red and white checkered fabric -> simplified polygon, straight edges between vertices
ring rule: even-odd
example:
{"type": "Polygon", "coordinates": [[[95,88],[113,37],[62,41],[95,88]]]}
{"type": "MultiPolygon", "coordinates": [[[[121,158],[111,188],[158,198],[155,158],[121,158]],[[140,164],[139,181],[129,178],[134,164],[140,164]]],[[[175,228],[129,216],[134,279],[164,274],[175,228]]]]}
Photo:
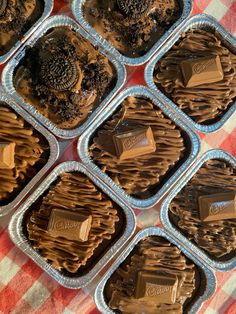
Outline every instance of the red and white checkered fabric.
{"type": "MultiPolygon", "coordinates": [[[[100,277],[99,275],[87,288],[79,290],[72,290],[64,288],[59,285],[13,245],[8,236],[6,228],[9,218],[9,216],[4,219],[0,219],[0,314],[95,314],[99,313],[94,304],[92,297],[96,284],[100,277]]],[[[212,314],[236,314],[236,271],[224,273],[217,273],[217,291],[213,297],[207,302],[203,306],[199,313],[212,314]]],[[[193,14],[205,12],[214,16],[228,30],[236,36],[236,0],[195,0],[193,14]]],[[[216,133],[208,136],[201,134],[202,144],[202,150],[219,147],[228,151],[236,157],[236,113],[224,126],[223,128],[216,133]]],[[[138,223],[139,227],[143,227],[159,223],[158,211],[153,208],[142,213],[137,211],[138,223]]],[[[54,12],[59,12],[70,13],[63,0],[55,1],[55,7],[54,12]]],[[[71,145],[67,150],[62,160],[73,157],[75,153],[71,152],[75,145],[71,145]]],[[[134,76],[129,82],[129,84],[140,83],[140,75],[144,75],[142,69],[137,73],[138,81],[134,76]]]]}

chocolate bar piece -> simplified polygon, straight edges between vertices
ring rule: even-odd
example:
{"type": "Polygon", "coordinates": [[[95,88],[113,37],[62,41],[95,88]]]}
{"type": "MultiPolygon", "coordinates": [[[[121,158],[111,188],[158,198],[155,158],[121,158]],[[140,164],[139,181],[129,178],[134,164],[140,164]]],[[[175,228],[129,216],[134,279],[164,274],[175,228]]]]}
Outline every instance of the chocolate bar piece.
{"type": "Polygon", "coordinates": [[[52,209],[48,225],[48,231],[52,236],[59,237],[64,237],[70,240],[87,241],[91,227],[92,219],[92,215],[86,215],[75,212],[70,211],[58,209],[52,209]]]}
{"type": "Polygon", "coordinates": [[[178,285],[178,278],[175,276],[167,275],[165,276],[158,274],[147,272],[140,271],[137,276],[135,291],[135,296],[137,299],[142,298],[153,300],[154,297],[155,302],[159,303],[174,304],[176,300],[177,291],[178,285]]]}
{"type": "Polygon", "coordinates": [[[223,71],[221,63],[219,56],[208,56],[210,57],[206,57],[186,60],[181,62],[181,68],[184,79],[185,86],[188,87],[192,87],[215,82],[221,81],[224,77],[223,71]]]}
{"type": "Polygon", "coordinates": [[[113,135],[113,141],[115,145],[117,156],[118,156],[120,160],[137,157],[143,155],[157,151],[156,150],[156,145],[151,127],[141,127],[143,128],[136,129],[122,133],[113,135]]]}
{"type": "Polygon", "coordinates": [[[219,220],[232,219],[236,218],[236,192],[231,191],[233,192],[230,192],[200,196],[198,199],[199,203],[200,219],[203,221],[214,221],[219,220]]]}
{"type": "Polygon", "coordinates": [[[0,145],[0,169],[12,169],[15,167],[15,163],[14,159],[15,155],[15,144],[14,142],[10,143],[6,142],[1,142],[0,145]]]}

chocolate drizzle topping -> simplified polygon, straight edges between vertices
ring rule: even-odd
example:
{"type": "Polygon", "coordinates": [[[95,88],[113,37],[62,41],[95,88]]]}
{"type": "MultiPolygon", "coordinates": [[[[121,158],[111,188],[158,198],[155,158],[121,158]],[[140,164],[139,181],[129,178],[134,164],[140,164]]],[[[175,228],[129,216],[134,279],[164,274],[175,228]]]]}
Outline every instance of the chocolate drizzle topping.
{"type": "Polygon", "coordinates": [[[86,265],[88,261],[93,255],[95,250],[105,241],[111,239],[116,230],[116,224],[119,220],[117,211],[121,209],[116,205],[87,178],[84,174],[77,172],[65,173],[61,174],[59,180],[53,184],[47,193],[43,198],[38,208],[34,207],[28,218],[27,223],[28,237],[35,249],[39,251],[41,256],[47,260],[56,270],[65,270],[71,273],[76,273],[82,266],[86,265]],[[92,215],[92,222],[87,241],[82,241],[75,239],[67,239],[66,237],[54,235],[47,231],[51,213],[55,208],[59,210],[70,211],[75,214],[88,215],[92,215]]]}
{"type": "Polygon", "coordinates": [[[4,14],[5,14],[8,3],[8,0],[0,0],[0,17],[4,16],[4,14]]]}
{"type": "Polygon", "coordinates": [[[63,55],[56,56],[52,55],[42,61],[41,70],[41,78],[44,83],[45,84],[49,87],[57,90],[62,91],[66,90],[74,86],[78,79],[78,73],[77,68],[75,64],[71,59],[67,58],[63,55]]]}
{"type": "Polygon", "coordinates": [[[185,144],[179,128],[167,117],[163,113],[160,109],[153,105],[151,101],[145,98],[129,96],[123,102],[120,110],[116,113],[102,126],[93,139],[93,143],[89,149],[90,155],[96,164],[130,195],[134,195],[141,198],[148,198],[152,192],[168,173],[185,154],[185,144]],[[114,144],[112,139],[113,135],[132,130],[140,127],[151,127],[156,147],[155,151],[135,158],[120,160],[116,155],[114,144]]]}
{"type": "Polygon", "coordinates": [[[235,250],[236,246],[236,219],[232,219],[212,221],[201,221],[199,214],[198,198],[205,195],[206,196],[218,193],[235,192],[236,188],[236,170],[228,163],[222,160],[213,159],[206,161],[197,172],[172,201],[170,205],[170,220],[186,235],[188,239],[196,243],[199,247],[203,249],[211,256],[218,259],[226,255],[235,250]]]}
{"type": "Polygon", "coordinates": [[[195,285],[197,270],[194,264],[185,257],[178,248],[163,238],[155,236],[149,236],[138,243],[131,254],[131,257],[127,258],[115,272],[105,286],[105,292],[109,307],[122,313],[128,314],[139,313],[146,313],[150,314],[165,313],[181,314],[184,313],[184,303],[192,297],[195,290],[195,285]],[[160,275],[164,277],[175,276],[178,278],[178,284],[175,304],[167,304],[163,302],[158,302],[154,297],[152,300],[148,298],[135,299],[135,286],[137,275],[141,272],[152,275],[153,274],[160,275]]]}
{"type": "Polygon", "coordinates": [[[8,200],[20,190],[24,187],[27,182],[38,172],[38,166],[42,167],[47,161],[45,152],[49,149],[48,144],[41,140],[41,136],[17,114],[11,109],[3,103],[0,103],[0,141],[7,141],[16,143],[14,161],[15,165],[13,169],[0,169],[0,202],[4,202],[8,200]]]}
{"type": "Polygon", "coordinates": [[[148,9],[151,3],[151,0],[117,0],[117,3],[120,10],[124,15],[129,16],[133,18],[138,17],[145,13],[148,9]]]}
{"type": "Polygon", "coordinates": [[[193,29],[183,34],[179,41],[168,51],[164,57],[156,64],[154,74],[154,80],[158,88],[162,90],[165,94],[175,102],[177,106],[181,109],[196,122],[202,124],[210,124],[218,121],[232,104],[236,96],[236,55],[223,45],[217,34],[199,29],[193,29]],[[214,58],[218,55],[219,56],[223,72],[223,79],[213,83],[206,83],[198,86],[190,87],[185,87],[181,69],[181,62],[190,59],[206,57],[207,56],[214,58]]]}

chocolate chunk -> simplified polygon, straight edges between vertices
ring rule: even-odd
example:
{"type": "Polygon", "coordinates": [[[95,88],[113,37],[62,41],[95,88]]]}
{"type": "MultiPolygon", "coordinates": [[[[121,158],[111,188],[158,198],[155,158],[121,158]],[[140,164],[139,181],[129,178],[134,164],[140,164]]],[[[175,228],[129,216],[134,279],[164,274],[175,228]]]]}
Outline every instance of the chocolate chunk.
{"type": "Polygon", "coordinates": [[[178,285],[178,279],[176,276],[166,275],[167,276],[156,274],[157,273],[145,272],[142,271],[138,273],[135,290],[135,295],[136,299],[143,298],[147,299],[151,301],[155,298],[155,302],[162,303],[170,304],[174,304],[176,300],[177,291],[178,285]]]}
{"type": "Polygon", "coordinates": [[[151,0],[117,0],[117,4],[121,12],[122,13],[126,16],[132,17],[133,18],[138,17],[145,13],[149,7],[151,3],[151,0]]]}
{"type": "Polygon", "coordinates": [[[0,17],[4,16],[8,3],[8,0],[0,0],[0,17]]]}
{"type": "Polygon", "coordinates": [[[0,169],[13,169],[15,166],[14,158],[15,154],[15,144],[14,142],[10,143],[5,142],[1,142],[0,145],[0,169]]]}
{"type": "Polygon", "coordinates": [[[64,237],[70,240],[87,241],[91,227],[92,219],[92,215],[86,215],[75,212],[57,209],[53,209],[51,212],[50,219],[48,225],[48,231],[52,236],[59,237],[64,237]]]}
{"type": "Polygon", "coordinates": [[[223,71],[221,63],[219,56],[208,56],[210,57],[199,58],[186,60],[181,62],[181,68],[184,79],[185,85],[187,87],[192,87],[215,82],[221,81],[224,77],[223,71]]]}
{"type": "Polygon", "coordinates": [[[56,56],[52,55],[42,60],[41,71],[41,79],[45,85],[56,90],[63,91],[69,89],[75,85],[78,79],[79,74],[76,66],[74,62],[70,59],[62,55],[56,56]]]}
{"type": "Polygon", "coordinates": [[[219,220],[232,219],[236,218],[236,192],[230,192],[222,193],[200,196],[198,199],[199,203],[200,219],[203,221],[214,221],[219,220]]]}
{"type": "Polygon", "coordinates": [[[156,145],[151,127],[141,127],[143,128],[136,129],[122,133],[113,135],[113,140],[116,150],[117,156],[118,156],[120,160],[136,157],[150,153],[155,152],[156,150],[156,145]]]}

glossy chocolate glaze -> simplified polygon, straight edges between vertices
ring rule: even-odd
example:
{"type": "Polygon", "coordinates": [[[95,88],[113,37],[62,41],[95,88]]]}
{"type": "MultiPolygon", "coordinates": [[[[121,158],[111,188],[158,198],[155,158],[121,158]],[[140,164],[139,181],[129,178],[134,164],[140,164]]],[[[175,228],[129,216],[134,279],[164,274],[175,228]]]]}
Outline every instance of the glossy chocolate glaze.
{"type": "Polygon", "coordinates": [[[6,54],[31,26],[39,19],[43,12],[44,6],[44,0],[3,0],[0,5],[0,56],[6,54]]]}
{"type": "Polygon", "coordinates": [[[98,248],[103,248],[103,253],[100,249],[100,256],[105,253],[104,242],[107,246],[107,242],[111,243],[114,239],[114,235],[117,233],[118,225],[125,225],[125,221],[121,220],[119,212],[121,209],[115,204],[88,179],[84,174],[77,172],[65,173],[61,174],[58,180],[50,188],[37,205],[31,207],[32,210],[26,218],[27,236],[34,248],[39,252],[41,256],[49,262],[55,269],[73,274],[78,272],[82,268],[91,262],[95,255],[98,248]],[[92,216],[92,223],[87,242],[83,241],[68,239],[62,236],[56,236],[48,231],[48,225],[52,209],[60,209],[75,212],[86,215],[88,214],[92,216]]]}
{"type": "Polygon", "coordinates": [[[236,170],[225,161],[213,159],[206,161],[203,165],[172,201],[170,205],[170,211],[169,213],[171,221],[181,230],[188,239],[194,242],[199,247],[206,251],[211,257],[218,260],[227,258],[227,255],[234,252],[236,247],[236,219],[221,220],[208,222],[201,221],[200,217],[198,201],[199,196],[228,192],[236,190],[236,170]]]}
{"type": "Polygon", "coordinates": [[[115,47],[119,51],[127,57],[138,57],[144,55],[169,28],[179,17],[181,13],[181,9],[177,0],[153,0],[149,1],[145,0],[131,0],[125,2],[121,0],[86,0],[83,9],[85,18],[91,26],[115,47]],[[136,10],[132,8],[136,6],[136,10]]]}
{"type": "Polygon", "coordinates": [[[163,238],[155,236],[149,236],[138,243],[131,254],[121,265],[110,278],[105,287],[105,297],[110,308],[117,311],[117,313],[128,314],[139,314],[144,313],[149,314],[166,313],[177,314],[184,313],[184,308],[185,302],[190,300],[194,295],[196,288],[196,282],[198,271],[195,265],[184,256],[178,248],[163,238]],[[176,301],[174,304],[168,304],[156,302],[154,297],[151,301],[149,298],[141,298],[137,299],[135,296],[135,286],[137,275],[140,271],[149,273],[158,274],[164,276],[176,276],[178,279],[178,283],[176,301]]]}
{"type": "Polygon", "coordinates": [[[9,107],[5,104],[0,102],[0,142],[12,142],[16,144],[15,149],[15,157],[14,155],[15,167],[12,169],[0,169],[0,204],[3,205],[12,200],[16,195],[28,182],[31,178],[35,176],[39,169],[47,162],[49,154],[49,145],[47,141],[22,118],[9,107]]]}
{"type": "Polygon", "coordinates": [[[59,127],[65,129],[73,129],[82,123],[88,116],[102,101],[114,86],[116,79],[115,69],[106,57],[104,56],[87,40],[70,28],[66,26],[59,26],[51,29],[37,41],[33,48],[28,49],[25,56],[21,61],[14,74],[14,85],[18,93],[22,96],[25,101],[33,106],[43,115],[54,123],[59,127]]]}
{"type": "Polygon", "coordinates": [[[181,109],[196,122],[202,124],[210,124],[217,121],[230,107],[235,99],[236,95],[236,55],[224,46],[216,33],[212,33],[201,29],[193,29],[183,34],[181,38],[160,61],[156,64],[154,72],[154,80],[157,86],[170,98],[175,102],[180,109],[181,109]],[[185,87],[180,64],[187,59],[204,57],[209,56],[218,56],[220,57],[224,78],[217,82],[204,84],[192,87],[185,87]]]}
{"type": "Polygon", "coordinates": [[[160,109],[153,105],[150,100],[139,97],[128,96],[123,102],[120,110],[115,113],[98,131],[93,138],[93,142],[89,148],[89,152],[91,157],[95,163],[129,194],[141,198],[147,198],[154,192],[150,190],[155,188],[176,164],[180,160],[185,156],[186,152],[185,141],[183,135],[178,127],[167,117],[163,113],[160,109]],[[157,151],[133,158],[121,160],[116,156],[114,144],[112,138],[115,133],[151,126],[156,146],[157,151]]]}

